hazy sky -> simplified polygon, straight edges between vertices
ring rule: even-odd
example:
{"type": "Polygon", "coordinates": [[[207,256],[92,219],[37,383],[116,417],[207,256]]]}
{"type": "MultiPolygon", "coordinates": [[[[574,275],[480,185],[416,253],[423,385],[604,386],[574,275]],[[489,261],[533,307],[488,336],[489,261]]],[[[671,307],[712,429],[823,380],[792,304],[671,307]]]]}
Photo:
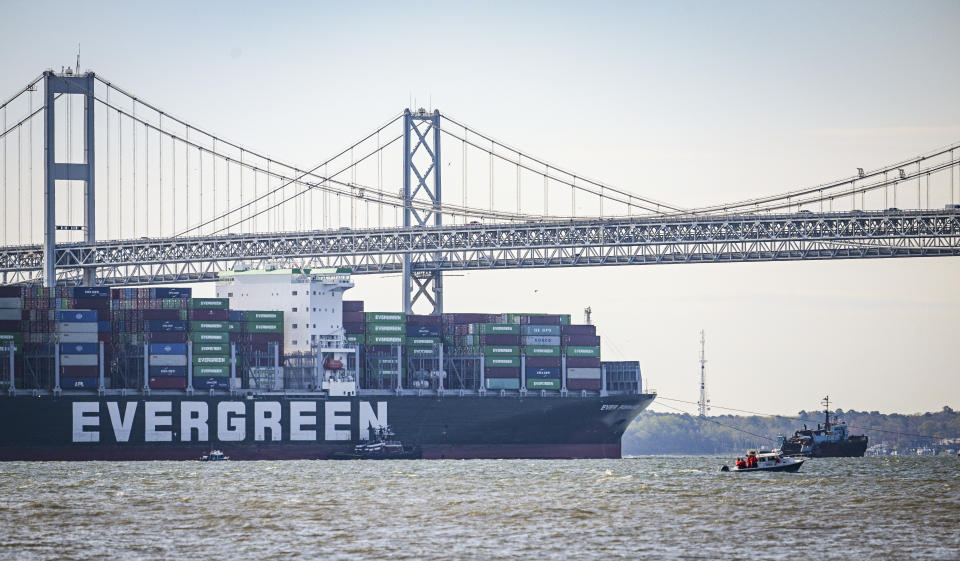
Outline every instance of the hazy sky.
{"type": "MultiPolygon", "coordinates": [[[[432,3],[274,3],[252,2],[61,3],[1,1],[0,97],[6,98],[46,68],[73,64],[80,41],[81,65],[172,112],[229,138],[304,166],[320,161],[406,107],[411,98],[449,113],[524,150],[638,194],[690,206],[772,194],[848,176],[858,167],[878,167],[960,140],[960,2],[826,2],[432,3]]],[[[825,393],[842,409],[912,412],[960,406],[960,362],[957,358],[960,258],[839,262],[731,264],[472,273],[446,280],[446,311],[540,311],[581,316],[583,307],[592,306],[608,359],[639,359],[649,386],[667,397],[697,400],[699,329],[707,330],[708,386],[714,404],[757,411],[787,413],[816,408],[825,393]]],[[[384,311],[400,309],[400,280],[359,277],[350,295],[384,311]]]]}

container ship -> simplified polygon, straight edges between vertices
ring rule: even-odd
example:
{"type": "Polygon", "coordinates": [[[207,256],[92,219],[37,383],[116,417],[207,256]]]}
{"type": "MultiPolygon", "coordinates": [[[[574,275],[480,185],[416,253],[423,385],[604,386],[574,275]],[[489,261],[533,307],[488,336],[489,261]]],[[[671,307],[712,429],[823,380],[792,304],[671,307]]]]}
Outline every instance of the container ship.
{"type": "Polygon", "coordinates": [[[363,302],[342,299],[353,285],[349,268],[233,271],[219,276],[215,298],[195,298],[188,287],[117,288],[73,286],[0,285],[0,423],[9,428],[0,438],[0,460],[194,460],[215,448],[234,459],[322,459],[348,451],[382,427],[389,426],[405,443],[420,447],[424,458],[620,458],[622,432],[656,397],[643,391],[639,361],[601,361],[600,341],[594,324],[572,324],[569,314],[459,313],[420,315],[366,310],[363,302]]]}

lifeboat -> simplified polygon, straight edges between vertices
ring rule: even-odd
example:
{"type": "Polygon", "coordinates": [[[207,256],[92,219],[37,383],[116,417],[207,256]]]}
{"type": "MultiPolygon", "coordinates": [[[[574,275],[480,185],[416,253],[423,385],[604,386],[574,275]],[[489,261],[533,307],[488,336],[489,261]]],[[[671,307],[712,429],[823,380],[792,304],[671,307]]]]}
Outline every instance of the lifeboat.
{"type": "Polygon", "coordinates": [[[343,367],[343,362],[332,357],[328,357],[323,364],[324,369],[329,370],[341,370],[343,367]]]}

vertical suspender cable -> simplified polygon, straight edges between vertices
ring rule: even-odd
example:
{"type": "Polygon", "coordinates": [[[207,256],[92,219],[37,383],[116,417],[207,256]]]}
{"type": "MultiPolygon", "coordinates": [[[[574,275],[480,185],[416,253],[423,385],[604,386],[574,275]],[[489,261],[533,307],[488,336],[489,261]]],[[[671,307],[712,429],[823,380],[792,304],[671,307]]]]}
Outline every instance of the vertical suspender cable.
{"type": "MultiPolygon", "coordinates": [[[[226,196],[226,209],[229,213],[230,207],[230,193],[231,189],[230,172],[230,165],[231,161],[229,157],[224,158],[225,162],[226,172],[226,182],[227,180],[226,189],[227,193],[226,196]]],[[[226,216],[224,216],[224,225],[227,229],[227,233],[229,234],[229,229],[230,225],[228,220],[226,216]]]]}
{"type": "MultiPolygon", "coordinates": [[[[198,174],[199,178],[198,183],[200,192],[198,197],[199,203],[199,219],[198,224],[203,224],[204,220],[204,216],[203,201],[204,197],[203,180],[203,159],[204,154],[202,150],[198,147],[198,158],[199,162],[198,167],[198,174]]],[[[198,232],[197,235],[202,235],[202,232],[198,232]]]]}
{"type": "Polygon", "coordinates": [[[118,155],[117,159],[118,175],[118,181],[117,194],[118,198],[117,211],[117,238],[123,238],[123,218],[124,214],[123,210],[123,195],[124,191],[123,168],[124,155],[122,150],[123,126],[123,115],[118,113],[117,121],[118,125],[117,141],[118,145],[118,155]]]}
{"type": "MultiPolygon", "coordinates": [[[[377,185],[380,203],[378,205],[378,227],[383,227],[383,215],[382,192],[382,180],[383,178],[382,171],[383,151],[381,147],[380,133],[378,130],[377,135],[378,159],[378,181],[377,185]]],[[[324,175],[326,178],[326,165],[324,171],[324,175]]]]}
{"type": "MultiPolygon", "coordinates": [[[[7,192],[7,136],[3,135],[3,172],[2,183],[4,196],[3,200],[8,201],[7,192]]],[[[8,208],[5,204],[4,208],[3,219],[3,230],[2,234],[4,245],[9,245],[9,241],[7,237],[6,229],[6,224],[10,223],[7,216],[8,208]]],[[[3,131],[7,132],[7,107],[3,106],[3,131]]]]}
{"type": "Polygon", "coordinates": [[[158,228],[158,235],[162,237],[163,235],[163,215],[164,205],[163,176],[163,168],[164,164],[163,157],[163,136],[162,132],[163,128],[163,113],[160,113],[159,118],[159,128],[161,132],[158,137],[159,165],[159,179],[158,195],[159,203],[157,213],[159,217],[158,228]]]}
{"type": "Polygon", "coordinates": [[[174,235],[178,231],[176,218],[177,214],[177,207],[179,199],[177,197],[177,184],[176,180],[177,176],[176,157],[176,141],[172,136],[170,140],[171,146],[171,160],[172,176],[171,180],[172,186],[172,196],[173,202],[172,207],[173,211],[172,222],[172,227],[174,235]]]}
{"type": "Polygon", "coordinates": [[[190,223],[190,208],[191,204],[190,193],[190,178],[191,172],[189,155],[190,151],[189,132],[190,128],[186,126],[185,133],[186,140],[185,147],[185,192],[186,190],[185,199],[186,224],[188,227],[190,223]]]}
{"type": "MultiPolygon", "coordinates": [[[[33,123],[31,120],[28,132],[29,154],[29,174],[28,197],[30,211],[28,217],[28,221],[30,225],[29,236],[30,243],[34,243],[34,223],[39,221],[34,220],[34,204],[33,187],[34,183],[33,168],[33,123]]],[[[33,95],[34,89],[32,88],[28,92],[29,108],[29,114],[33,114],[33,95]]]]}
{"type": "Polygon", "coordinates": [[[545,216],[549,216],[549,178],[548,178],[550,169],[548,165],[546,168],[545,173],[543,177],[544,183],[543,212],[545,216]]]}
{"type": "MultiPolygon", "coordinates": [[[[212,170],[213,176],[212,199],[211,203],[212,205],[212,215],[215,221],[217,214],[217,176],[216,143],[217,139],[214,136],[212,145],[213,147],[211,157],[213,169],[212,170]]],[[[213,223],[213,228],[216,229],[216,222],[213,223]]]]}
{"type": "Polygon", "coordinates": [[[490,183],[489,204],[489,208],[492,212],[494,205],[494,157],[493,153],[494,147],[493,143],[491,141],[491,151],[489,154],[489,179],[490,183]]]}
{"type": "Polygon", "coordinates": [[[131,215],[132,223],[132,232],[135,239],[137,236],[137,174],[137,140],[136,117],[136,106],[137,102],[135,98],[133,101],[132,115],[133,115],[131,127],[132,135],[132,162],[133,166],[132,170],[133,204],[133,211],[131,215]]]}
{"type": "Polygon", "coordinates": [[[23,217],[22,206],[22,147],[22,141],[21,136],[22,126],[18,126],[17,157],[18,200],[17,235],[18,244],[22,244],[23,217]]]}
{"type": "MultiPolygon", "coordinates": [[[[145,235],[150,236],[150,225],[149,221],[150,213],[150,194],[150,157],[149,138],[150,130],[144,121],[143,125],[145,140],[144,154],[145,163],[144,178],[145,182],[144,199],[144,222],[147,231],[145,235]]],[[[158,208],[158,213],[162,214],[162,210],[158,208]]]]}
{"type": "MultiPolygon", "coordinates": [[[[467,130],[464,126],[464,140],[462,143],[462,173],[463,177],[462,182],[462,206],[467,209],[468,191],[467,148],[466,137],[467,139],[467,130]]],[[[464,216],[464,222],[466,222],[466,216],[464,216]]]]}
{"type": "MultiPolygon", "coordinates": [[[[72,143],[72,96],[68,95],[63,98],[66,105],[65,116],[66,114],[64,139],[65,145],[65,161],[69,162],[73,162],[72,143]]],[[[73,181],[67,183],[67,195],[66,199],[67,205],[67,223],[73,226],[73,181]]],[[[68,231],[67,235],[72,238],[72,232],[68,231]]]]}
{"type": "Polygon", "coordinates": [[[106,178],[106,191],[105,216],[107,225],[106,232],[107,239],[112,239],[110,235],[111,224],[110,213],[110,184],[111,186],[110,169],[110,111],[109,107],[110,93],[110,88],[106,88],[106,98],[108,106],[106,109],[106,124],[105,128],[106,132],[105,160],[106,178]]]}
{"type": "Polygon", "coordinates": [[[576,182],[577,178],[574,174],[571,184],[571,216],[574,217],[576,216],[576,204],[575,200],[576,190],[576,182]]]}

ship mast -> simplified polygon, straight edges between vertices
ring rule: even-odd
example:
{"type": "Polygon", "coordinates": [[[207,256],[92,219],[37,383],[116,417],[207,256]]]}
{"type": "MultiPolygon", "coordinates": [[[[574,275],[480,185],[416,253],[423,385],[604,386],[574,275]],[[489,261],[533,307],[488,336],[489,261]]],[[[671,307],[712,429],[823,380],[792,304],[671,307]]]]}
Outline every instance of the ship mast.
{"type": "Polygon", "coordinates": [[[705,365],[706,361],[705,356],[705,335],[703,330],[701,330],[700,366],[701,370],[700,375],[700,398],[698,404],[698,412],[700,417],[706,417],[706,413],[709,409],[709,401],[706,396],[705,381],[705,365]]]}
{"type": "Polygon", "coordinates": [[[827,396],[820,402],[825,408],[825,422],[824,429],[829,431],[830,426],[830,422],[829,415],[830,417],[829,402],[829,396],[827,396]]]}

